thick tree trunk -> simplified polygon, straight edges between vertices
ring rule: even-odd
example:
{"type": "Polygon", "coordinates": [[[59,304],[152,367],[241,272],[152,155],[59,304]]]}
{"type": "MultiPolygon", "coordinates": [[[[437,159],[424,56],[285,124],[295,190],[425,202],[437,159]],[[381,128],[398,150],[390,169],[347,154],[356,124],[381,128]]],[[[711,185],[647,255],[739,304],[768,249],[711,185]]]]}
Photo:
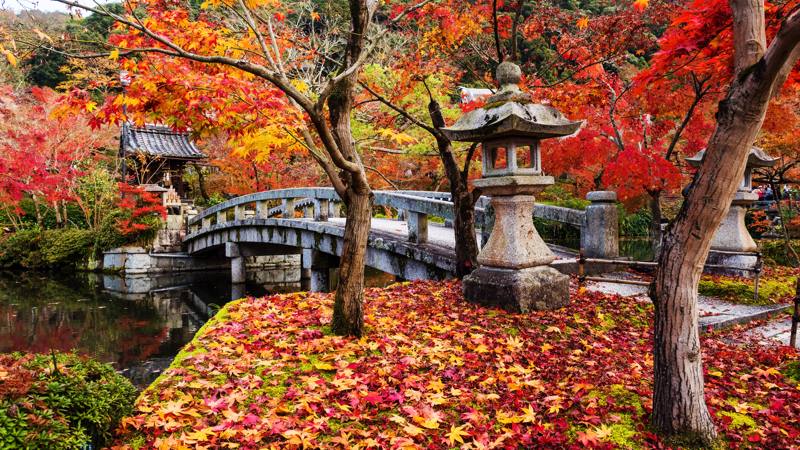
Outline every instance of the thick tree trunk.
{"type": "Polygon", "coordinates": [[[760,56],[765,44],[757,41],[763,37],[763,2],[756,0],[732,0],[731,5],[734,12],[734,41],[737,48],[736,74],[726,98],[719,105],[716,128],[708,144],[702,166],[698,172],[682,208],[664,240],[652,293],[655,307],[654,344],[654,390],[652,424],[656,430],[669,436],[687,438],[708,445],[716,439],[716,430],[704,399],[704,385],[697,316],[697,288],[703,265],[708,254],[713,235],[729,209],[731,201],[743,175],[748,153],[762,124],[775,80],[785,64],[793,64],[789,57],[800,39],[800,17],[796,12],[788,18],[764,57],[760,56]]]}
{"type": "Polygon", "coordinates": [[[367,244],[371,223],[372,195],[367,186],[360,190],[348,189],[348,195],[345,234],[339,269],[339,283],[336,290],[332,324],[332,331],[338,335],[362,336],[363,328],[363,297],[365,257],[367,244]]]}

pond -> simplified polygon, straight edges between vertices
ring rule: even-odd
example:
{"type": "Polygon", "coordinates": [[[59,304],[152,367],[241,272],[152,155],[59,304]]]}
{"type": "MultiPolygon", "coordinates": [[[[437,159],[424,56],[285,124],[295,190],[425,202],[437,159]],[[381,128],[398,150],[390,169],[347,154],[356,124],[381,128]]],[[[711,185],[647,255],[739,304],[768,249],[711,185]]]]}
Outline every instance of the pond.
{"type": "MultiPolygon", "coordinates": [[[[297,266],[262,270],[250,274],[244,291],[232,291],[229,272],[192,272],[162,276],[130,278],[90,273],[62,274],[27,272],[0,272],[0,352],[26,351],[43,353],[75,350],[112,364],[139,387],[146,387],[167,367],[181,348],[192,339],[197,330],[223,305],[235,297],[246,295],[260,296],[281,292],[300,291],[300,270],[297,266]]],[[[389,284],[395,279],[383,273],[368,271],[368,284],[378,286],[389,284]]]]}

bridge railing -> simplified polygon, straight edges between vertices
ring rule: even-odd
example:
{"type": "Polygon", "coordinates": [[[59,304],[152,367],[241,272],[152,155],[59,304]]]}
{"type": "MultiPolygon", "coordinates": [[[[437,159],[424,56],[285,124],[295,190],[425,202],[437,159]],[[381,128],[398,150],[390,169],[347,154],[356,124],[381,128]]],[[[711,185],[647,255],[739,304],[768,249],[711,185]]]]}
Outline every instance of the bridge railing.
{"type": "MultiPolygon", "coordinates": [[[[314,187],[282,189],[255,193],[235,198],[208,208],[189,221],[189,227],[192,232],[210,228],[215,224],[228,224],[229,211],[233,211],[233,222],[251,218],[266,219],[274,217],[295,218],[295,210],[301,210],[304,218],[324,221],[341,215],[341,200],[333,188],[314,187]]],[[[582,245],[590,256],[618,256],[610,254],[617,250],[616,207],[605,197],[597,202],[590,195],[591,205],[584,211],[549,205],[537,204],[533,216],[564,223],[580,228],[582,245]],[[607,247],[596,251],[592,250],[599,245],[607,247]],[[613,248],[609,248],[608,241],[613,241],[613,248]]],[[[430,217],[437,217],[452,222],[454,214],[450,193],[421,191],[374,191],[374,205],[393,208],[402,214],[408,224],[408,238],[410,242],[423,243],[428,242],[428,222],[430,217]]],[[[482,196],[476,203],[476,225],[480,228],[485,241],[491,231],[493,220],[488,198],[482,196]]]]}

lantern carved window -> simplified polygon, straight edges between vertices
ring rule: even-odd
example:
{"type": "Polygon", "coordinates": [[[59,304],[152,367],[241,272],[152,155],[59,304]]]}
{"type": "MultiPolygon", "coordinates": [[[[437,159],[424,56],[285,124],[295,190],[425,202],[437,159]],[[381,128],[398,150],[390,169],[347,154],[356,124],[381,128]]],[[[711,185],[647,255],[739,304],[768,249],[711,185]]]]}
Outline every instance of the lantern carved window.
{"type": "Polygon", "coordinates": [[[539,147],[539,140],[535,139],[515,138],[506,138],[485,142],[482,146],[483,174],[488,177],[496,176],[531,175],[541,175],[541,159],[539,147]]]}

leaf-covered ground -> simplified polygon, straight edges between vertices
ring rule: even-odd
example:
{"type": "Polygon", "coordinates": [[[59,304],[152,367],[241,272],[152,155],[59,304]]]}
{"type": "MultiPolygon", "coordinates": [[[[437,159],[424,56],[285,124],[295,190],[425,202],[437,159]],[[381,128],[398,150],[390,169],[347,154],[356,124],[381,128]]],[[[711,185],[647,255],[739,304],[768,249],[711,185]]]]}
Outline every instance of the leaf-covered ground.
{"type": "Polygon", "coordinates": [[[766,266],[761,274],[759,282],[759,296],[755,299],[754,292],[755,284],[753,279],[716,275],[704,275],[699,284],[699,294],[717,297],[733,303],[753,305],[763,305],[782,304],[791,302],[795,295],[798,275],[800,271],[796,268],[777,266],[772,267],[766,266]]]}
{"type": "MultiPolygon", "coordinates": [[[[646,427],[651,405],[652,360],[650,353],[652,307],[635,300],[574,291],[572,305],[559,311],[516,315],[474,306],[463,301],[458,283],[414,282],[366,292],[366,337],[357,340],[330,335],[331,295],[301,293],[232,302],[189,344],[170,369],[139,398],[136,415],[124,420],[122,441],[133,447],[182,448],[339,448],[351,446],[385,448],[571,448],[659,447],[664,445],[646,427]]],[[[708,402],[728,447],[787,448],[800,445],[800,383],[797,378],[797,352],[787,347],[763,348],[715,334],[703,337],[708,402]]]]}

